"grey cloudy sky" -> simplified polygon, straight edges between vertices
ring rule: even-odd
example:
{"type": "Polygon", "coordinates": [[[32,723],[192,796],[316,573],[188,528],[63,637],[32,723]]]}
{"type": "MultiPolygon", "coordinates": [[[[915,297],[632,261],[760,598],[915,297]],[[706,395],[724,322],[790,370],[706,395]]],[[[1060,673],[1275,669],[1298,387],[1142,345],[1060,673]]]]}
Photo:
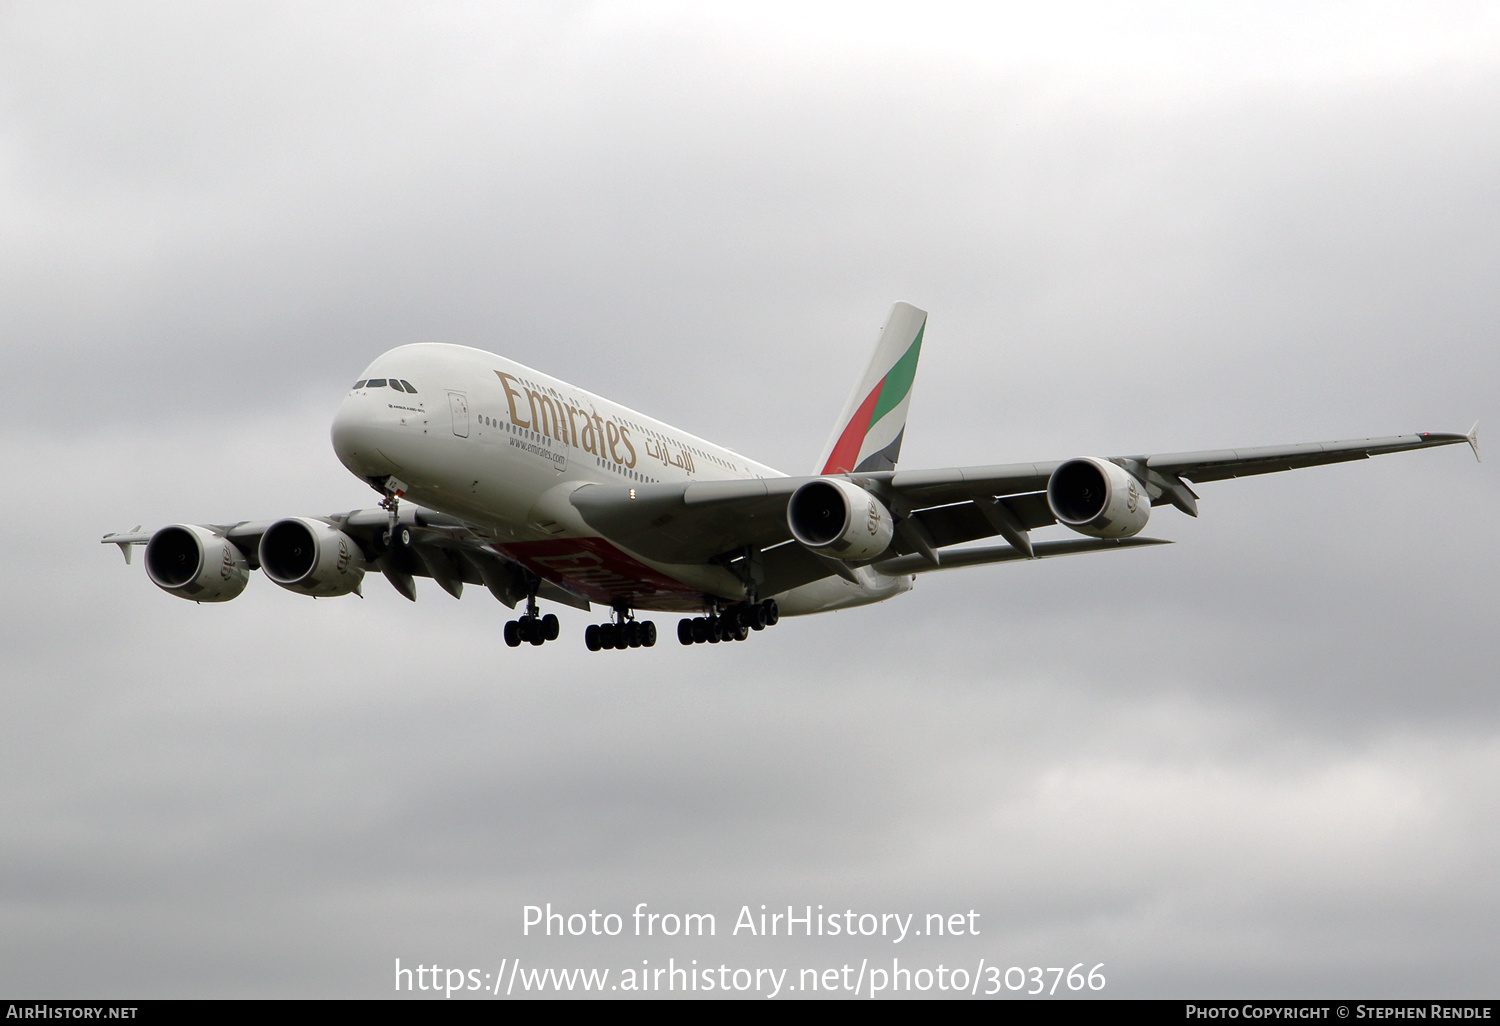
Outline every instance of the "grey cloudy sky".
{"type": "Polygon", "coordinates": [[[1200,520],[1159,509],[1148,531],[1174,547],[925,576],[911,595],[877,608],[785,622],[747,645],[590,655],[577,638],[589,617],[563,610],[564,643],[510,651],[499,638],[507,611],[477,589],[457,603],[428,583],[414,607],[373,579],[367,597],[312,602],[258,580],[233,604],[200,607],[165,596],[96,539],[108,530],[349,510],[375,498],[332,457],[327,423],[359,368],[392,345],[435,338],[494,350],[797,473],[810,465],[891,301],[904,298],[931,311],[902,465],[935,466],[1287,442],[1500,424],[1500,15],[1492,4],[691,5],[687,4],[47,4],[0,5],[0,337],[11,404],[0,438],[12,523],[0,550],[0,992],[12,996],[384,996],[401,963],[636,966],[643,957],[798,969],[901,956],[904,964],[1105,965],[1109,996],[1493,995],[1500,909],[1500,712],[1495,474],[1460,447],[1204,487],[1200,520]],[[980,937],[852,942],[725,937],[741,904],[899,912],[980,911],[980,937]],[[721,936],[695,943],[522,939],[520,907],[549,901],[561,908],[716,912],[721,936]]]}

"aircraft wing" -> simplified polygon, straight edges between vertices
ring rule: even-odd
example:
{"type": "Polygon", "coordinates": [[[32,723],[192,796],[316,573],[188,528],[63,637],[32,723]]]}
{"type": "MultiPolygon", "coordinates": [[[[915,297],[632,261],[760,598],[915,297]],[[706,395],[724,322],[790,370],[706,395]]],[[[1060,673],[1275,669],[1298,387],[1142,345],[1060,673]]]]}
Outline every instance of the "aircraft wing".
{"type": "MultiPolygon", "coordinates": [[[[1114,462],[1139,466],[1196,483],[1226,479],[1367,458],[1375,455],[1466,442],[1477,451],[1477,434],[1427,433],[1280,446],[1214,450],[1116,458],[1114,462]]],[[[918,471],[896,471],[890,475],[893,488],[911,499],[941,502],[972,498],[975,493],[1004,495],[1045,489],[1048,477],[1061,461],[1046,463],[1018,464],[918,471]]]]}
{"type": "Polygon", "coordinates": [[[387,547],[382,550],[370,543],[390,526],[387,512],[381,509],[358,510],[331,521],[370,549],[381,552],[372,562],[405,597],[415,600],[412,577],[430,577],[455,598],[461,597],[463,584],[483,585],[500,601],[512,609],[527,596],[528,582],[537,586],[537,596],[588,611],[588,599],[554,582],[536,579],[530,572],[494,549],[462,519],[413,506],[403,506],[403,520],[409,519],[409,544],[387,547]]]}
{"type": "MultiPolygon", "coordinates": [[[[785,511],[792,492],[815,477],[778,478],[628,486],[592,484],[576,489],[569,498],[587,524],[609,540],[660,562],[686,564],[732,560],[751,549],[789,571],[767,575],[803,583],[839,572],[830,562],[792,544],[785,511]]],[[[938,549],[999,534],[1024,553],[1032,549],[1025,532],[1056,523],[1044,493],[1050,476],[1063,461],[844,475],[881,499],[898,519],[896,538],[885,560],[917,552],[932,566],[938,549]]],[[[1154,505],[1169,503],[1196,517],[1196,495],[1188,484],[1343,462],[1382,454],[1468,442],[1478,456],[1477,435],[1429,433],[1292,445],[1118,457],[1110,459],[1142,481],[1154,505]]]]}
{"type": "MultiPolygon", "coordinates": [[[[364,550],[369,566],[382,572],[401,594],[415,601],[414,577],[429,577],[456,598],[461,595],[464,584],[483,585],[500,601],[513,608],[527,597],[529,584],[537,584],[537,596],[588,611],[588,599],[552,581],[538,581],[524,568],[491,547],[462,520],[409,504],[402,508],[401,526],[408,532],[409,544],[394,547],[381,544],[380,538],[389,528],[389,515],[384,509],[366,509],[316,518],[344,532],[364,550]]],[[[267,520],[203,526],[229,540],[244,554],[251,570],[259,567],[258,553],[261,537],[274,522],[267,520]]],[[[152,534],[136,531],[104,535],[102,543],[118,545],[129,563],[132,546],[147,544],[152,534]]]]}

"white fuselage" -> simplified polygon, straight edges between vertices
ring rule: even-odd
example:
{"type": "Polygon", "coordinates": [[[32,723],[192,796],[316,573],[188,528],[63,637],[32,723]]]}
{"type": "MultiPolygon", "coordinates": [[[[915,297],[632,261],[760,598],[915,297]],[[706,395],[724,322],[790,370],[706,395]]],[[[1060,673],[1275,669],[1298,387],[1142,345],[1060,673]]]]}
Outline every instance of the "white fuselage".
{"type": "MultiPolygon", "coordinates": [[[[351,472],[381,489],[394,477],[408,500],[464,520],[495,549],[598,603],[610,604],[626,593],[636,608],[693,611],[712,601],[744,599],[746,586],[720,565],[656,563],[604,540],[584,523],[568,500],[569,492],[589,484],[635,485],[781,477],[783,473],[577,387],[485,351],[442,343],[418,343],[393,349],[372,362],[342,404],[331,429],[335,452],[351,472]]],[[[866,567],[856,572],[861,584],[834,577],[775,596],[786,614],[807,613],[878,601],[909,589],[910,577],[890,577],[866,567]]]]}

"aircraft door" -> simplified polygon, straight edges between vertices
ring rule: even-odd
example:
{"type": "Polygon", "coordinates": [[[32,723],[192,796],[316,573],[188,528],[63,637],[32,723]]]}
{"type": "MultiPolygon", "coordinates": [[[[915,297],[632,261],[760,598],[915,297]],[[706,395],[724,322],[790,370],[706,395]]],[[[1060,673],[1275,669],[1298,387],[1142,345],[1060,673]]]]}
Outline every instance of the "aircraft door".
{"type": "Polygon", "coordinates": [[[453,428],[453,432],[457,437],[465,438],[469,437],[469,414],[466,397],[463,393],[451,392],[449,394],[453,428]]]}

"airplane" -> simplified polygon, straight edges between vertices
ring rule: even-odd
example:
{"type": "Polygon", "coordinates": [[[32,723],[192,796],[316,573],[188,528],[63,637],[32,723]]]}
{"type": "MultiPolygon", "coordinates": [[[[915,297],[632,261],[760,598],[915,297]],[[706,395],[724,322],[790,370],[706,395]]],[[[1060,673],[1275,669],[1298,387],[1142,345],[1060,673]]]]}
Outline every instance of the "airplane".
{"type": "Polygon", "coordinates": [[[168,594],[199,603],[229,601],[242,593],[256,567],[281,588],[317,598],[361,593],[365,573],[376,569],[406,598],[416,601],[415,577],[429,577],[456,599],[467,585],[482,585],[506,606],[525,610],[502,629],[507,646],[541,645],[560,636],[556,613],[541,613],[538,600],[611,610],[611,619],[584,631],[589,651],[655,646],[655,622],[636,618],[643,611],[678,613],[681,645],[743,641],[787,615],[803,615],[879,602],[909,591],[920,574],[955,568],[1168,543],[1140,536],[1155,505],[1169,505],[1194,518],[1202,483],[1466,442],[1478,460],[1477,424],[1467,434],[1431,433],[1294,445],[937,469],[897,469],[928,314],[902,301],[891,308],[863,374],[850,394],[810,475],[795,477],[486,350],[444,343],[404,344],[373,360],[346,394],[331,426],[332,446],[343,465],[382,496],[379,506],[326,516],[214,525],[172,524],[154,531],[105,534],[130,563],[133,546],[144,545],[147,577],[168,594]],[[1031,533],[1056,524],[1081,537],[1035,540],[1031,533]]]}

